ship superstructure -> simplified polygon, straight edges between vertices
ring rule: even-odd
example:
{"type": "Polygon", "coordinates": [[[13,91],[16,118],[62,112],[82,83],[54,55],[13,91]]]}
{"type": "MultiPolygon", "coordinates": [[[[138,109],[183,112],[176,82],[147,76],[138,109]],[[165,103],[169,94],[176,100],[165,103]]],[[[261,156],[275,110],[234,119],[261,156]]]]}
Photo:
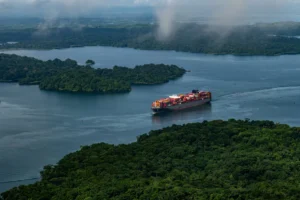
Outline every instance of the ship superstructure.
{"type": "Polygon", "coordinates": [[[160,112],[169,111],[173,111],[185,109],[187,108],[199,106],[211,102],[212,98],[211,92],[206,91],[192,90],[192,93],[173,95],[169,96],[169,97],[158,100],[152,103],[152,108],[153,114],[162,113],[160,112]]]}

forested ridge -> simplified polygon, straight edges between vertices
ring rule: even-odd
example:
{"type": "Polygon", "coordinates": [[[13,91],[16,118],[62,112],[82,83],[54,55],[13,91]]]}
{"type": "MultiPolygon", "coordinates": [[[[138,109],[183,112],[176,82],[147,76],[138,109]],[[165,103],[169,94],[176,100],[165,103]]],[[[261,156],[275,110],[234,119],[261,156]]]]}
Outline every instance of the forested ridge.
{"type": "Polygon", "coordinates": [[[131,85],[147,85],[164,83],[182,76],[185,72],[185,70],[174,65],[154,64],[146,64],[141,66],[137,66],[133,69],[125,67],[115,66],[111,69],[103,68],[96,69],[90,66],[95,62],[89,59],[86,66],[78,65],[76,61],[69,59],[62,61],[58,59],[43,61],[33,58],[14,55],[0,54],[0,82],[18,82],[23,85],[39,85],[40,89],[49,90],[75,92],[102,93],[106,93],[127,92],[131,91],[131,85]]]}
{"type": "Polygon", "coordinates": [[[102,143],[83,147],[78,151],[67,155],[55,165],[46,165],[41,173],[41,181],[31,185],[16,187],[2,194],[2,199],[7,200],[39,199],[48,200],[71,200],[116,199],[213,199],[217,200],[238,199],[257,199],[296,200],[300,199],[300,173],[299,169],[300,163],[299,157],[300,151],[300,128],[293,127],[268,121],[232,120],[227,121],[217,120],[209,122],[196,123],[183,125],[175,125],[139,136],[136,142],[130,144],[114,145],[102,143]]]}
{"type": "Polygon", "coordinates": [[[183,23],[175,27],[171,35],[161,41],[158,36],[158,26],[155,24],[110,25],[103,25],[88,27],[84,27],[79,30],[75,30],[69,27],[63,28],[52,27],[42,32],[38,29],[33,28],[21,29],[10,29],[0,30],[0,48],[4,49],[13,48],[38,49],[45,49],[64,48],[84,46],[95,46],[99,45],[103,46],[126,47],[151,50],[173,50],[187,52],[215,54],[255,55],[267,55],[296,54],[300,54],[300,39],[291,36],[300,36],[300,23],[281,23],[261,24],[237,26],[232,27],[208,25],[189,23],[183,23]],[[6,44],[10,41],[19,42],[15,44],[6,44]]]}

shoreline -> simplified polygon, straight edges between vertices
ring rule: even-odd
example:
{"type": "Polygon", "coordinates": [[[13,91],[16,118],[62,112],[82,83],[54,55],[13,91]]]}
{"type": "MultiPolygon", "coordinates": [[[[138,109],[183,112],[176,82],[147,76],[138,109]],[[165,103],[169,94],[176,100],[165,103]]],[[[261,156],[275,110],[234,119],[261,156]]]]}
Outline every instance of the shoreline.
{"type": "Polygon", "coordinates": [[[0,46],[0,53],[5,53],[11,51],[44,51],[61,50],[74,49],[78,48],[95,47],[107,47],[124,49],[128,49],[144,51],[158,51],[169,52],[186,53],[200,55],[205,55],[210,56],[208,55],[215,56],[226,56],[247,57],[263,56],[268,57],[275,57],[287,55],[300,55],[300,52],[281,53],[275,54],[256,54],[240,53],[242,54],[236,53],[210,53],[200,52],[184,51],[180,51],[172,49],[154,49],[130,47],[115,46],[105,45],[77,45],[75,46],[55,48],[3,48],[3,50],[0,46]]]}

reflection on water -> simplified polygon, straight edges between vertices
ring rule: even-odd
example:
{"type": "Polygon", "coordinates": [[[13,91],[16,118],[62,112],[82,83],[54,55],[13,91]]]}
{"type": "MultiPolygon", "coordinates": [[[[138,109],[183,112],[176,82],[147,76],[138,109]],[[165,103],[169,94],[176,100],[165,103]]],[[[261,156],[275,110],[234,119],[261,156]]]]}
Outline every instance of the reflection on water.
{"type": "Polygon", "coordinates": [[[195,107],[179,111],[177,111],[161,113],[157,115],[153,115],[152,118],[152,123],[154,124],[158,124],[160,125],[173,123],[173,124],[178,123],[181,121],[188,121],[195,120],[201,118],[206,118],[211,115],[212,111],[212,105],[210,104],[206,104],[198,107],[195,107]]]}

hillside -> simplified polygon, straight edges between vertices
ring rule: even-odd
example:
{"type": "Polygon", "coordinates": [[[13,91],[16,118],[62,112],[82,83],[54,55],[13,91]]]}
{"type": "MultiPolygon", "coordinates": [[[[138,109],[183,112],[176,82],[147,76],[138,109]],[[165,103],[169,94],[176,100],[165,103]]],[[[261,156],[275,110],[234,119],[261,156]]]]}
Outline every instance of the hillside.
{"type": "Polygon", "coordinates": [[[40,89],[45,90],[72,92],[97,93],[112,93],[127,92],[131,91],[131,85],[146,85],[161,84],[180,77],[184,75],[185,70],[174,65],[154,64],[147,64],[133,68],[131,68],[116,66],[112,69],[102,68],[97,69],[90,67],[95,61],[91,61],[85,66],[78,65],[76,61],[69,59],[62,61],[58,59],[43,61],[33,58],[14,55],[0,54],[0,82],[18,82],[22,85],[39,85],[40,89]]]}
{"type": "Polygon", "coordinates": [[[216,121],[189,124],[180,126],[176,125],[139,136],[137,142],[125,145],[96,144],[82,147],[79,151],[67,155],[54,166],[46,166],[41,173],[42,180],[32,185],[14,188],[2,194],[4,200],[43,199],[63,200],[124,199],[251,199],[300,199],[300,175],[299,168],[300,162],[299,158],[300,148],[300,129],[268,121],[231,120],[227,121],[216,120],[216,121]]]}
{"type": "Polygon", "coordinates": [[[250,55],[269,55],[300,54],[300,23],[281,23],[261,24],[237,26],[222,26],[201,24],[187,23],[176,24],[173,33],[163,40],[158,37],[158,25],[142,24],[107,25],[101,24],[81,28],[80,31],[70,27],[61,28],[55,27],[50,28],[43,32],[37,28],[14,28],[0,30],[0,49],[18,48],[25,49],[50,49],[101,45],[102,46],[127,47],[139,49],[156,50],[171,50],[196,53],[219,54],[250,55]],[[18,43],[10,43],[12,41],[18,43]]]}

